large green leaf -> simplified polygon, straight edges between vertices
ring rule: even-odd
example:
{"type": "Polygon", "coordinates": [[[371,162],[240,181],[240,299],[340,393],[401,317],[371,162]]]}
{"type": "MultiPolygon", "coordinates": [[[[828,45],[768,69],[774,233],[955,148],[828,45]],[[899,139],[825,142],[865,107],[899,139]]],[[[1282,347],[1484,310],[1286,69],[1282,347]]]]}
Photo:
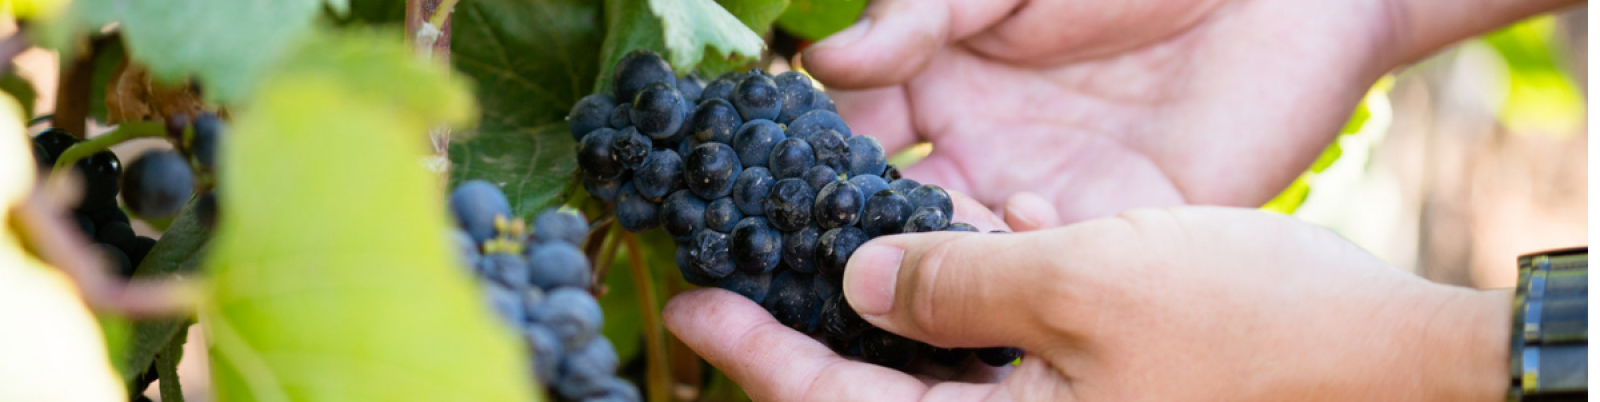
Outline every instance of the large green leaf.
{"type": "MultiPolygon", "coordinates": [[[[211,235],[199,222],[194,210],[196,199],[191,199],[189,203],[171,223],[161,237],[136,270],[135,276],[140,278],[169,277],[176,275],[187,275],[195,271],[200,264],[202,249],[211,235]]],[[[168,345],[180,331],[192,323],[192,318],[177,318],[144,320],[133,322],[132,335],[127,349],[118,362],[125,384],[132,387],[140,374],[152,365],[160,351],[168,345]]]]}
{"type": "Polygon", "coordinates": [[[573,174],[576,170],[575,145],[564,118],[571,106],[591,89],[601,44],[600,5],[582,0],[477,0],[460,2],[453,18],[451,59],[456,68],[476,82],[478,101],[484,112],[475,132],[453,132],[450,149],[451,183],[480,178],[500,185],[512,203],[514,213],[528,218],[542,209],[558,205],[578,187],[573,174]]]}
{"type": "Polygon", "coordinates": [[[368,34],[321,37],[290,57],[237,115],[230,142],[224,144],[221,182],[230,186],[218,196],[223,213],[209,258],[213,275],[210,298],[201,315],[211,346],[213,383],[220,400],[420,400],[522,401],[534,398],[532,373],[513,334],[496,322],[466,271],[458,267],[445,236],[449,227],[438,181],[422,166],[428,129],[439,123],[467,121],[474,111],[464,82],[449,79],[434,65],[418,60],[398,37],[368,34]]]}
{"type": "Polygon", "coordinates": [[[207,100],[225,102],[240,101],[311,26],[326,3],[337,11],[348,3],[342,0],[76,0],[60,19],[41,26],[38,37],[43,45],[59,49],[70,48],[74,41],[111,23],[117,23],[128,51],[134,60],[148,67],[157,79],[167,82],[177,82],[192,75],[202,82],[207,100]]]}
{"type": "MultiPolygon", "coordinates": [[[[719,3],[732,15],[753,32],[760,34],[766,33],[771,27],[774,21],[789,6],[790,0],[720,0],[719,3]]],[[[755,59],[748,58],[706,58],[699,66],[697,70],[709,77],[714,77],[730,71],[742,70],[755,59]]]]}
{"type": "Polygon", "coordinates": [[[177,372],[177,365],[183,357],[184,345],[186,343],[188,328],[184,326],[160,353],[156,365],[158,375],[161,399],[164,402],[184,402],[180,379],[177,372]]]}
{"type": "Polygon", "coordinates": [[[809,40],[820,40],[834,33],[847,28],[857,21],[867,4],[868,0],[792,0],[789,6],[777,20],[777,24],[786,31],[798,37],[809,40]]]}
{"type": "Polygon", "coordinates": [[[713,56],[724,59],[752,59],[760,56],[765,44],[761,37],[712,0],[650,0],[650,9],[662,22],[664,43],[669,51],[668,60],[676,71],[692,71],[706,55],[705,50],[710,47],[713,56]]]}

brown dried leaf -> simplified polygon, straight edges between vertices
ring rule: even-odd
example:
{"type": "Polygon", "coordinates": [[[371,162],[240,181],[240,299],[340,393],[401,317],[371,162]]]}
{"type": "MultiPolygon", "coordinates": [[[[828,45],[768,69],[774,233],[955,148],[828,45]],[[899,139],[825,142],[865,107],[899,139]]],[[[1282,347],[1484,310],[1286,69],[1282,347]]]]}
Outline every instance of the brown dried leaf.
{"type": "Polygon", "coordinates": [[[143,66],[125,62],[118,70],[106,89],[107,124],[117,124],[127,121],[142,121],[163,120],[174,114],[183,113],[192,116],[203,110],[204,105],[201,100],[198,89],[191,83],[172,85],[155,81],[143,66]]]}

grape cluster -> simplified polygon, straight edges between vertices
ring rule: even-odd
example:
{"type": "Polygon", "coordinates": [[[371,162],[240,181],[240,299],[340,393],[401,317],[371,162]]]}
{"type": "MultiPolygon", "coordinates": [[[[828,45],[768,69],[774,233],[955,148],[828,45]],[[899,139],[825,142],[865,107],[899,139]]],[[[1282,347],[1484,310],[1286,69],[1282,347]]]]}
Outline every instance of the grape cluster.
{"type": "Polygon", "coordinates": [[[872,237],[901,233],[940,231],[978,231],[970,225],[952,222],[953,201],[944,189],[901,177],[876,138],[853,135],[825,92],[815,89],[807,75],[793,71],[772,75],[759,69],[728,73],[707,83],[694,74],[679,78],[658,54],[640,49],[624,56],[613,69],[611,93],[594,93],[579,100],[566,119],[578,144],[578,161],[584,186],[591,196],[615,204],[615,219],[625,229],[637,232],[661,227],[677,242],[677,264],[685,280],[699,286],[714,286],[736,292],[765,307],[780,323],[809,334],[820,334],[835,351],[888,367],[904,369],[921,353],[937,364],[956,365],[975,353],[984,363],[999,366],[1016,359],[1022,353],[1016,348],[939,349],[871,326],[850,308],[839,290],[850,254],[872,237]]]}
{"type": "Polygon", "coordinates": [[[618,357],[612,343],[600,334],[603,318],[600,305],[588,291],[592,278],[590,262],[579,248],[589,230],[588,222],[579,214],[550,209],[535,216],[531,236],[521,219],[512,219],[508,201],[499,188],[484,180],[462,182],[450,195],[450,207],[458,225],[452,236],[464,264],[481,280],[494,313],[518,330],[532,356],[532,367],[536,377],[554,396],[573,401],[635,402],[640,400],[640,393],[631,383],[616,376],[618,357]]]}

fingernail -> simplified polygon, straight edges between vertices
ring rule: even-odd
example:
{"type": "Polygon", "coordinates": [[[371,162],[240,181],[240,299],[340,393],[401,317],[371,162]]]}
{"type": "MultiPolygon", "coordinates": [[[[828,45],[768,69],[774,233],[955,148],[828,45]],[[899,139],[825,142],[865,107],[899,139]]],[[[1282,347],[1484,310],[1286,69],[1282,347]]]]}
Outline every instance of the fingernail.
{"type": "Polygon", "coordinates": [[[857,250],[851,257],[844,274],[843,289],[846,299],[860,315],[883,315],[889,312],[893,303],[898,271],[905,251],[897,247],[878,244],[868,244],[857,250]]]}
{"type": "Polygon", "coordinates": [[[848,28],[844,30],[834,33],[823,40],[814,44],[811,48],[834,48],[847,46],[855,42],[867,32],[872,24],[871,17],[864,17],[848,28]]]}

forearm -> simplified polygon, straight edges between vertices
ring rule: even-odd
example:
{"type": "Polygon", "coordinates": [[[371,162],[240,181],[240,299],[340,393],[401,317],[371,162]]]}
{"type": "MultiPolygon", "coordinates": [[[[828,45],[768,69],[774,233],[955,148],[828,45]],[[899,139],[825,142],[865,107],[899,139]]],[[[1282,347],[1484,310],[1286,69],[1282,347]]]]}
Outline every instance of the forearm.
{"type": "Polygon", "coordinates": [[[1576,0],[1383,0],[1386,4],[1390,43],[1396,44],[1388,54],[1388,66],[1392,68],[1416,61],[1442,48],[1460,40],[1487,32],[1522,19],[1542,13],[1554,11],[1584,2],[1576,0]]]}

